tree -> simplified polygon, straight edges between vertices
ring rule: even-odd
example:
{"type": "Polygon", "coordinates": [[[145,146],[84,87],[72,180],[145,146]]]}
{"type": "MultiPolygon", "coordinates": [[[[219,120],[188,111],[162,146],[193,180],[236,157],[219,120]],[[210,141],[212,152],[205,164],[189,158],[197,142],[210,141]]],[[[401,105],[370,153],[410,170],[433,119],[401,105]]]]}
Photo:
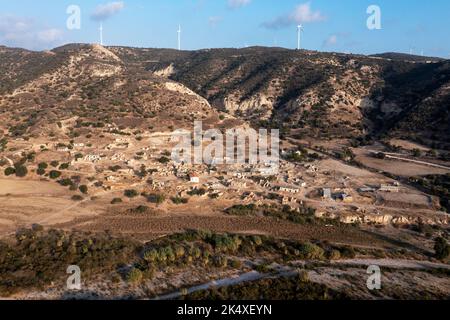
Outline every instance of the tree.
{"type": "Polygon", "coordinates": [[[44,170],[48,168],[48,164],[44,162],[38,164],[38,169],[42,169],[44,170]]]}
{"type": "Polygon", "coordinates": [[[15,173],[17,177],[24,177],[26,176],[28,172],[27,168],[23,165],[16,165],[15,169],[15,173]]]}
{"type": "Polygon", "coordinates": [[[69,163],[64,163],[60,165],[59,169],[61,170],[65,170],[69,168],[69,163]]]}
{"type": "Polygon", "coordinates": [[[148,194],[147,200],[151,203],[158,204],[158,205],[163,203],[165,200],[166,199],[164,195],[160,194],[150,194],[149,196],[148,194]]]}
{"type": "Polygon", "coordinates": [[[11,167],[9,167],[5,169],[4,172],[5,176],[9,176],[15,174],[15,168],[11,167]]]}
{"type": "Polygon", "coordinates": [[[56,161],[52,161],[50,164],[51,166],[56,168],[57,166],[58,168],[59,162],[55,160],[56,161]]]}
{"type": "Polygon", "coordinates": [[[163,156],[157,160],[162,164],[166,164],[170,162],[170,159],[165,156],[163,156]]]}
{"type": "Polygon", "coordinates": [[[84,194],[87,194],[88,192],[88,187],[85,185],[81,185],[79,188],[80,192],[84,194]]]}
{"type": "Polygon", "coordinates": [[[438,237],[435,241],[434,249],[435,251],[435,256],[437,259],[444,260],[450,256],[450,246],[446,240],[442,237],[438,237]]]}
{"type": "Polygon", "coordinates": [[[136,190],[130,189],[132,190],[126,190],[124,191],[124,195],[129,198],[134,198],[138,196],[139,194],[136,190]]]}
{"type": "Polygon", "coordinates": [[[56,170],[52,170],[51,172],[50,170],[49,177],[52,179],[56,179],[60,177],[61,176],[61,172],[56,170]]]}

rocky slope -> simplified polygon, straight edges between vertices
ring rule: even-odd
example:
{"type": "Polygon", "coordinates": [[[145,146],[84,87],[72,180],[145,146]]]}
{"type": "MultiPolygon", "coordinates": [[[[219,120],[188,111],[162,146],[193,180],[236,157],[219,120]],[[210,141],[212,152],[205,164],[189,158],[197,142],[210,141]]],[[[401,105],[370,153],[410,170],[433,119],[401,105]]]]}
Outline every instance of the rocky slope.
{"type": "Polygon", "coordinates": [[[187,52],[165,49],[145,49],[72,44],[45,53],[0,47],[0,66],[4,71],[0,76],[0,109],[3,128],[13,135],[31,134],[44,130],[56,130],[57,121],[72,119],[79,125],[92,124],[100,126],[111,123],[121,126],[139,126],[143,119],[155,119],[155,126],[175,127],[186,126],[195,118],[218,124],[218,112],[227,112],[232,117],[250,121],[259,126],[280,127],[293,134],[329,138],[340,137],[366,139],[392,135],[401,135],[433,141],[442,145],[448,144],[450,132],[450,61],[438,59],[430,60],[414,59],[395,54],[372,56],[351,55],[257,47],[242,49],[218,49],[187,52]]]}

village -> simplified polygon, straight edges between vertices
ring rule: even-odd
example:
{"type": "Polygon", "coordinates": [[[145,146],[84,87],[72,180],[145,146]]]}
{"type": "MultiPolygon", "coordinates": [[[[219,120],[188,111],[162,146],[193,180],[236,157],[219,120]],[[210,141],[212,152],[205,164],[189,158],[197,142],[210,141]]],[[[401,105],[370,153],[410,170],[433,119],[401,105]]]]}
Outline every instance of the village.
{"type": "MultiPolygon", "coordinates": [[[[315,208],[317,215],[338,218],[350,223],[357,221],[380,221],[385,222],[386,218],[376,218],[390,210],[401,212],[402,202],[390,205],[386,199],[393,197],[388,194],[400,194],[399,198],[405,197],[405,202],[410,202],[410,190],[394,180],[372,175],[367,178],[356,178],[333,167],[327,157],[314,155],[312,160],[301,162],[290,161],[291,156],[311,155],[306,150],[299,151],[291,145],[282,146],[280,163],[235,164],[188,164],[174,162],[171,157],[171,151],[174,146],[170,133],[159,133],[141,132],[137,138],[131,130],[122,130],[119,135],[115,126],[109,125],[105,130],[64,142],[57,138],[39,145],[39,139],[26,141],[19,138],[8,143],[9,151],[2,155],[3,165],[12,168],[20,159],[27,158],[28,174],[26,178],[41,181],[54,181],[73,192],[72,201],[95,202],[98,198],[108,196],[111,206],[119,204],[132,205],[139,194],[150,200],[148,205],[171,211],[193,203],[216,202],[216,206],[224,210],[232,204],[287,207],[291,210],[300,212],[306,206],[315,208]],[[356,217],[364,214],[364,218],[356,217]],[[164,201],[170,205],[164,206],[164,201]]],[[[433,199],[426,198],[414,208],[433,210],[433,199]]],[[[403,217],[394,221],[408,221],[403,217]]],[[[4,175],[9,170],[1,170],[4,175]]]]}

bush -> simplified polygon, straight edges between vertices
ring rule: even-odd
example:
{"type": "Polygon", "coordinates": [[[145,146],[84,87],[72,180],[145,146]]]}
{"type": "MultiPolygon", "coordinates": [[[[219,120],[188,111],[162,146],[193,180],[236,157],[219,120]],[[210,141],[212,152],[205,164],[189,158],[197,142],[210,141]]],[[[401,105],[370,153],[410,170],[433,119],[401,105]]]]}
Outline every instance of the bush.
{"type": "Polygon", "coordinates": [[[150,210],[149,207],[142,205],[138,206],[137,208],[133,209],[134,214],[135,213],[139,213],[141,214],[146,213],[150,210]]]}
{"type": "Polygon", "coordinates": [[[329,260],[339,260],[341,258],[341,254],[340,251],[336,250],[331,250],[333,251],[329,252],[328,256],[329,260]]]}
{"type": "Polygon", "coordinates": [[[9,167],[5,169],[4,172],[5,175],[8,176],[15,174],[16,171],[15,168],[11,167],[9,167]]]}
{"type": "Polygon", "coordinates": [[[111,204],[115,204],[122,203],[122,199],[120,198],[114,198],[111,202],[111,204]]]}
{"type": "Polygon", "coordinates": [[[193,196],[201,196],[205,195],[207,191],[203,188],[199,188],[201,189],[194,189],[188,192],[188,195],[193,196]]]}
{"type": "Polygon", "coordinates": [[[44,170],[48,168],[48,164],[44,162],[40,163],[39,162],[38,167],[39,169],[43,169],[44,170]]]}
{"type": "Polygon", "coordinates": [[[61,170],[65,170],[69,168],[69,163],[64,163],[60,165],[59,168],[61,170]]]}
{"type": "Polygon", "coordinates": [[[42,176],[43,175],[44,175],[46,171],[44,170],[46,169],[38,168],[36,172],[37,174],[42,176]]]}
{"type": "Polygon", "coordinates": [[[142,271],[136,268],[132,268],[128,273],[126,277],[127,282],[134,284],[138,284],[142,281],[143,277],[142,271]]]}
{"type": "Polygon", "coordinates": [[[84,194],[87,194],[88,192],[88,187],[85,185],[81,185],[79,188],[80,192],[84,194]]]}
{"type": "Polygon", "coordinates": [[[63,186],[72,186],[73,184],[72,180],[68,178],[64,179],[62,179],[58,181],[59,184],[63,186]]]}
{"type": "Polygon", "coordinates": [[[320,260],[324,258],[324,250],[320,247],[316,245],[309,243],[305,243],[301,248],[300,252],[302,256],[306,259],[311,260],[320,260]]]}
{"type": "Polygon", "coordinates": [[[82,201],[84,198],[82,196],[78,195],[73,195],[71,199],[74,201],[82,201]]]}
{"type": "Polygon", "coordinates": [[[159,158],[158,161],[159,162],[162,164],[166,164],[170,162],[170,159],[165,156],[163,156],[159,158]]]}
{"type": "Polygon", "coordinates": [[[148,202],[156,204],[162,204],[165,200],[166,199],[164,195],[160,194],[151,194],[147,196],[147,198],[148,202]]]}
{"type": "Polygon", "coordinates": [[[17,165],[15,169],[15,173],[17,177],[25,177],[27,175],[28,171],[26,167],[22,165],[17,165]]]}
{"type": "Polygon", "coordinates": [[[51,166],[55,168],[58,167],[59,163],[59,162],[55,160],[56,161],[52,161],[50,164],[51,166]]]}
{"type": "Polygon", "coordinates": [[[171,201],[175,204],[184,204],[188,203],[188,199],[187,198],[175,197],[171,197],[171,201]]]}
{"type": "Polygon", "coordinates": [[[443,237],[438,237],[435,242],[434,248],[435,252],[435,257],[438,259],[443,260],[447,259],[450,255],[450,246],[447,242],[443,237]]]}
{"type": "Polygon", "coordinates": [[[61,176],[61,172],[56,170],[52,170],[51,172],[50,170],[49,177],[52,179],[56,179],[60,177],[61,176]]]}
{"type": "Polygon", "coordinates": [[[138,196],[139,194],[136,190],[132,189],[129,189],[124,191],[124,195],[129,198],[134,198],[138,196]]]}

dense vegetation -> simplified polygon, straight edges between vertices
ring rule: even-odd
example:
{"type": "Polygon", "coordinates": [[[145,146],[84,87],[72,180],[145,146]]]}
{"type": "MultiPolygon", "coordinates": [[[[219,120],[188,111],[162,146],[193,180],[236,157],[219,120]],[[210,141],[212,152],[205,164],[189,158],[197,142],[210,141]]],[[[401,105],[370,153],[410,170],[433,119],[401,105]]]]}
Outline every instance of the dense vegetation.
{"type": "Polygon", "coordinates": [[[182,297],[188,300],[329,300],[350,299],[345,293],[339,293],[328,288],[324,285],[311,282],[304,273],[300,272],[297,276],[291,277],[285,277],[264,279],[253,282],[207,290],[199,291],[182,297]]]}
{"type": "Polygon", "coordinates": [[[414,183],[415,183],[420,187],[424,189],[428,193],[440,197],[440,203],[444,210],[450,213],[450,174],[445,175],[430,175],[423,177],[418,177],[409,179],[414,183]]]}
{"type": "Polygon", "coordinates": [[[81,268],[84,280],[92,276],[100,274],[113,274],[117,272],[119,266],[134,260],[139,246],[133,241],[113,237],[106,233],[97,235],[72,233],[54,230],[45,231],[39,226],[34,226],[33,229],[21,229],[16,234],[15,243],[0,241],[0,296],[7,296],[23,289],[37,288],[41,289],[55,281],[65,282],[66,270],[69,265],[77,265],[81,268]]]}

